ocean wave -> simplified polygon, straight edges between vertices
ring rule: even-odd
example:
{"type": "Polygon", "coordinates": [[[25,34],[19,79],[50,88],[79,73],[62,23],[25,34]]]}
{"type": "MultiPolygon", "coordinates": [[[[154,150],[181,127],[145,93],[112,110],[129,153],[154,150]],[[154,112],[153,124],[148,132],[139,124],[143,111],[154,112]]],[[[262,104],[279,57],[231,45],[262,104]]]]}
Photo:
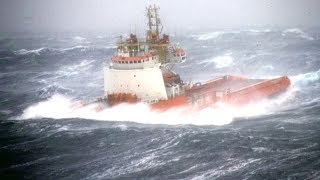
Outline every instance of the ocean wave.
{"type": "Polygon", "coordinates": [[[31,54],[40,55],[44,53],[51,52],[58,52],[65,53],[65,52],[78,50],[82,52],[84,52],[90,50],[100,50],[113,49],[117,47],[112,45],[108,46],[88,46],[78,45],[76,46],[65,48],[52,48],[44,47],[36,49],[29,50],[25,49],[22,49],[14,51],[14,54],[17,55],[24,55],[31,54]]]}
{"type": "Polygon", "coordinates": [[[54,94],[56,94],[60,92],[61,93],[65,93],[67,92],[72,93],[73,91],[72,89],[68,88],[67,88],[63,86],[58,83],[54,82],[50,82],[52,83],[46,83],[47,85],[43,87],[38,89],[37,92],[38,96],[41,98],[48,98],[52,96],[54,94]]]}
{"type": "Polygon", "coordinates": [[[267,33],[271,32],[271,29],[247,29],[249,30],[244,30],[244,32],[257,33],[267,33]]]}
{"type": "MultiPolygon", "coordinates": [[[[199,175],[195,175],[195,176],[191,178],[195,180],[208,179],[217,179],[223,177],[229,177],[225,175],[227,175],[238,172],[247,167],[258,163],[258,162],[262,160],[259,158],[255,159],[255,158],[244,159],[236,158],[230,158],[225,161],[228,162],[221,165],[222,166],[213,167],[208,170],[203,172],[199,175]]],[[[225,178],[223,179],[227,179],[229,178],[225,178]]]]}
{"type": "Polygon", "coordinates": [[[56,49],[58,51],[62,52],[66,52],[70,51],[79,50],[83,52],[87,51],[88,50],[92,50],[96,48],[94,47],[88,46],[78,45],[76,46],[66,48],[56,49]]]}
{"type": "Polygon", "coordinates": [[[13,52],[17,55],[35,54],[40,55],[40,53],[44,51],[48,51],[50,49],[46,47],[41,47],[43,48],[40,48],[32,50],[21,49],[13,52]]]}
{"type": "Polygon", "coordinates": [[[197,64],[205,64],[204,67],[206,67],[212,64],[213,63],[214,63],[216,68],[223,68],[228,67],[234,64],[234,60],[232,56],[230,55],[233,53],[227,53],[221,56],[217,56],[210,59],[207,59],[200,62],[197,64]]]}
{"type": "Polygon", "coordinates": [[[203,33],[205,34],[196,35],[192,35],[192,37],[196,38],[198,40],[203,41],[211,39],[214,39],[219,37],[225,34],[225,32],[221,32],[217,31],[218,32],[203,33]]]}
{"type": "Polygon", "coordinates": [[[187,112],[183,109],[173,110],[167,112],[161,113],[151,111],[148,105],[142,103],[133,105],[123,104],[110,108],[106,108],[102,111],[98,112],[95,110],[100,106],[97,104],[93,104],[83,107],[76,107],[77,101],[72,100],[72,98],[68,97],[58,94],[56,94],[47,100],[33,105],[24,110],[22,115],[17,118],[18,119],[49,118],[59,119],[68,118],[79,118],[99,120],[106,121],[128,121],[146,124],[161,124],[176,125],[181,124],[210,125],[221,125],[230,123],[232,121],[232,117],[228,113],[216,112],[209,109],[204,110],[196,116],[189,116],[183,115],[187,112]]]}
{"type": "Polygon", "coordinates": [[[320,79],[320,68],[319,70],[311,72],[306,73],[293,76],[290,77],[291,81],[295,84],[300,84],[305,85],[309,83],[314,83],[312,82],[319,81],[320,79]]]}
{"type": "Polygon", "coordinates": [[[300,29],[298,28],[290,28],[292,29],[287,29],[283,31],[282,32],[282,36],[286,36],[292,34],[304,39],[310,40],[314,40],[314,38],[310,36],[306,33],[300,29]]]}
{"type": "Polygon", "coordinates": [[[74,41],[80,43],[87,42],[86,38],[79,36],[75,36],[73,39],[74,41]]]}
{"type": "Polygon", "coordinates": [[[195,112],[191,112],[185,108],[172,109],[162,113],[151,110],[147,104],[140,103],[131,105],[127,104],[122,104],[112,107],[106,107],[101,110],[101,104],[91,104],[83,107],[80,102],[71,97],[68,97],[60,94],[56,94],[46,100],[32,105],[25,109],[20,116],[12,119],[24,120],[22,119],[49,118],[57,119],[70,118],[80,118],[107,121],[126,121],[147,124],[187,125],[185,124],[200,125],[223,125],[231,123],[236,117],[246,117],[269,114],[280,109],[274,109],[286,101],[286,97],[290,95],[290,94],[285,95],[280,98],[271,100],[266,99],[261,101],[258,103],[249,104],[240,108],[231,107],[224,104],[217,104],[218,108],[213,108],[209,107],[195,112]]]}
{"type": "Polygon", "coordinates": [[[80,63],[73,64],[71,65],[67,65],[62,67],[56,72],[58,76],[62,77],[66,77],[70,76],[77,75],[82,72],[85,72],[93,66],[91,64],[95,62],[95,60],[89,60],[85,59],[85,60],[80,61],[80,63]]]}
{"type": "Polygon", "coordinates": [[[63,52],[71,51],[75,50],[79,50],[83,52],[89,50],[98,50],[113,49],[117,47],[117,46],[112,45],[106,46],[88,46],[79,45],[75,46],[66,48],[55,49],[55,50],[63,52]]]}
{"type": "Polygon", "coordinates": [[[255,35],[259,34],[273,32],[269,29],[248,29],[246,30],[223,31],[217,31],[205,33],[192,35],[191,37],[192,37],[198,40],[203,41],[209,40],[211,39],[215,39],[219,38],[224,35],[231,34],[249,33],[250,34],[255,35]]]}

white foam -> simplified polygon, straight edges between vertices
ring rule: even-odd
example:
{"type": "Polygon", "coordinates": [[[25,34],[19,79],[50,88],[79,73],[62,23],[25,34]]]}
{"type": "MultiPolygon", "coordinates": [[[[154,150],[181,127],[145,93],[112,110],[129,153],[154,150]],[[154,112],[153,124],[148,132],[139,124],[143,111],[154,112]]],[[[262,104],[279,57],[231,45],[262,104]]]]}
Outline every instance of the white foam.
{"type": "Polygon", "coordinates": [[[74,36],[74,41],[79,42],[83,42],[87,39],[85,38],[80,36],[76,36],[75,38],[74,36]]]}
{"type": "Polygon", "coordinates": [[[91,64],[95,61],[93,60],[83,60],[79,63],[65,66],[63,66],[55,73],[59,76],[56,77],[61,77],[77,75],[82,72],[88,72],[86,71],[92,67],[93,66],[91,64]]]}
{"type": "Polygon", "coordinates": [[[168,111],[162,113],[150,110],[148,105],[141,103],[131,105],[127,104],[122,104],[114,107],[101,109],[102,111],[97,112],[98,104],[93,104],[82,107],[77,105],[77,101],[71,99],[72,98],[57,94],[47,100],[32,105],[23,111],[22,115],[16,118],[18,119],[49,118],[59,119],[66,118],[80,118],[107,121],[127,121],[146,124],[156,124],[179,125],[191,124],[194,125],[223,125],[231,123],[235,117],[247,117],[270,113],[274,110],[275,104],[279,105],[285,98],[277,100],[267,100],[260,102],[257,104],[251,104],[241,108],[230,107],[223,104],[218,104],[219,108],[214,109],[209,107],[198,111],[190,112],[190,110],[184,108],[168,110],[168,111]]]}
{"type": "Polygon", "coordinates": [[[282,32],[282,36],[287,36],[289,34],[294,34],[301,38],[309,40],[314,40],[314,38],[310,36],[306,33],[300,29],[296,28],[291,28],[293,29],[287,29],[282,32]]]}
{"type": "Polygon", "coordinates": [[[205,64],[204,66],[206,67],[213,63],[214,63],[216,68],[223,68],[228,67],[234,64],[234,60],[232,56],[231,57],[231,53],[226,53],[226,54],[219,56],[214,57],[210,59],[205,60],[200,62],[199,64],[205,64]]]}
{"type": "Polygon", "coordinates": [[[65,52],[63,51],[68,51],[78,49],[86,49],[90,47],[88,46],[77,45],[77,46],[67,48],[59,49],[60,51],[65,52]]]}
{"type": "Polygon", "coordinates": [[[267,33],[272,31],[269,29],[249,29],[244,31],[252,33],[258,33],[256,34],[261,33],[267,33]]]}
{"type": "Polygon", "coordinates": [[[274,67],[271,65],[266,65],[262,67],[265,69],[270,70],[274,70],[274,67]]]}
{"type": "Polygon", "coordinates": [[[212,39],[217,38],[226,33],[222,32],[218,32],[218,31],[216,32],[205,33],[203,34],[194,36],[195,38],[196,36],[198,40],[203,40],[201,41],[212,39]]]}
{"type": "Polygon", "coordinates": [[[35,50],[31,50],[21,49],[13,52],[17,55],[23,55],[35,53],[34,54],[40,55],[40,52],[46,49],[45,47],[41,47],[43,48],[33,49],[35,50]]]}
{"type": "Polygon", "coordinates": [[[293,76],[290,77],[292,83],[295,84],[306,84],[310,82],[319,81],[320,79],[320,69],[317,71],[315,71],[306,73],[293,76]]]}
{"type": "MultiPolygon", "coordinates": [[[[44,47],[36,49],[31,50],[23,49],[21,49],[13,52],[17,55],[23,55],[35,53],[34,54],[40,55],[41,52],[45,50],[56,51],[62,51],[62,52],[71,50],[80,49],[84,51],[85,50],[91,47],[87,46],[78,45],[73,47],[67,48],[59,48],[61,49],[50,48],[44,47]]],[[[108,47],[111,48],[113,47],[108,47]]],[[[105,48],[107,48],[106,46],[105,48]]]]}

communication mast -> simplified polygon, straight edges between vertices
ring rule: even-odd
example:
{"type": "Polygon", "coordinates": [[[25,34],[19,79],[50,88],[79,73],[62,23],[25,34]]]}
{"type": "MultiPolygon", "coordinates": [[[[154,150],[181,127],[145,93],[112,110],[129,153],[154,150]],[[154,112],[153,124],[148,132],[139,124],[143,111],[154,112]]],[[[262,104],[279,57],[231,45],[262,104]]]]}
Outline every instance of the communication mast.
{"type": "Polygon", "coordinates": [[[159,10],[160,8],[155,5],[150,5],[146,8],[148,21],[148,26],[149,28],[147,34],[147,40],[152,41],[159,40],[159,39],[161,32],[159,31],[161,24],[162,26],[161,21],[159,17],[159,10]]]}

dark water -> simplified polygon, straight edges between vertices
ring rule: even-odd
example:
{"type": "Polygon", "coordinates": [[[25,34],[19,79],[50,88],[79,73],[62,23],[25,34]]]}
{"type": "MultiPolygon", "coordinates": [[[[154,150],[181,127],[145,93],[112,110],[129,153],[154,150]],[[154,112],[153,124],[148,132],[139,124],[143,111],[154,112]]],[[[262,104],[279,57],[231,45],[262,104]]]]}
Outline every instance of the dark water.
{"type": "Polygon", "coordinates": [[[0,41],[0,179],[182,179],[320,179],[320,36],[318,29],[272,29],[270,30],[250,30],[219,32],[199,32],[173,37],[174,41],[178,42],[188,51],[188,61],[174,67],[185,81],[205,80],[218,75],[233,74],[255,77],[269,77],[288,75],[293,83],[287,92],[273,99],[240,109],[227,109],[221,112],[211,109],[188,116],[181,116],[181,112],[170,112],[166,114],[158,114],[150,112],[145,105],[125,106],[105,110],[98,113],[91,107],[79,109],[72,107],[79,100],[89,100],[103,95],[103,65],[115,51],[114,43],[116,35],[71,33],[37,35],[28,34],[2,35],[0,41]]]}

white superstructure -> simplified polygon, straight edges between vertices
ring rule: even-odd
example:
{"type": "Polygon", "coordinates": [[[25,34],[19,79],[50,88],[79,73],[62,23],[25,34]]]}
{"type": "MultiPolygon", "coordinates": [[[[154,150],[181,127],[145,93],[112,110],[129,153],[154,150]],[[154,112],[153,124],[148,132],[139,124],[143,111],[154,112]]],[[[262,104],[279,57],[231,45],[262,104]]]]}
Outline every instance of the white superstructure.
{"type": "Polygon", "coordinates": [[[165,100],[177,96],[183,92],[183,84],[179,76],[168,68],[166,68],[168,63],[175,63],[183,61],[186,59],[186,54],[182,49],[175,46],[170,46],[169,40],[169,36],[165,34],[161,37],[159,30],[160,20],[158,16],[158,8],[154,6],[150,6],[147,8],[148,24],[149,28],[145,39],[139,39],[132,33],[127,39],[123,40],[121,35],[117,45],[117,50],[115,55],[111,58],[112,62],[104,66],[104,92],[105,98],[109,99],[109,102],[113,103],[112,100],[116,103],[134,99],[145,102],[152,103],[161,100],[165,100]]]}

